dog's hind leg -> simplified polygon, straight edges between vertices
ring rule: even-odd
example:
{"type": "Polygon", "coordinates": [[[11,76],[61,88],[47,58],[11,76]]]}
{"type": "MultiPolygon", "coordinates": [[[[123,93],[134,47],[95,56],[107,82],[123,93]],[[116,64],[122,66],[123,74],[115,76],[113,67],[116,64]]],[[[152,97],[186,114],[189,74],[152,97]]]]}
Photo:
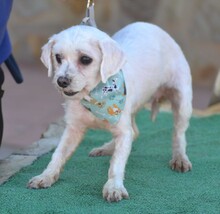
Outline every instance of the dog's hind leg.
{"type": "Polygon", "coordinates": [[[192,112],[192,96],[191,89],[186,85],[182,90],[178,90],[174,89],[172,92],[172,96],[168,97],[171,102],[173,112],[174,116],[174,124],[173,143],[173,147],[172,145],[173,151],[172,160],[170,161],[170,165],[172,169],[177,171],[180,172],[186,172],[192,169],[192,165],[186,153],[186,146],[187,144],[185,134],[189,124],[189,120],[191,116],[192,112]]]}
{"type": "MultiPolygon", "coordinates": [[[[111,156],[113,154],[115,147],[115,141],[113,138],[111,141],[104,144],[103,146],[92,149],[90,153],[89,154],[90,157],[108,156],[111,156]]],[[[134,136],[133,139],[134,140],[138,137],[139,133],[139,131],[135,121],[135,117],[133,114],[132,118],[132,122],[133,136],[134,136]]]]}
{"type": "Polygon", "coordinates": [[[110,140],[112,141],[106,143],[102,146],[97,148],[94,148],[89,154],[90,157],[107,156],[111,156],[112,155],[114,151],[115,145],[114,139],[110,140]]]}

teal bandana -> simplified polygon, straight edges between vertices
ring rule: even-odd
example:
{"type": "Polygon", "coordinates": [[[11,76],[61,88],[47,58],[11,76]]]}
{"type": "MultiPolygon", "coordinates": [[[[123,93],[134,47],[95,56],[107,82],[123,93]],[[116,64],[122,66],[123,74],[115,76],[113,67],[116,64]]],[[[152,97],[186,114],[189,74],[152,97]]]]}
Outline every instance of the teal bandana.
{"type": "Polygon", "coordinates": [[[126,89],[124,77],[121,69],[117,74],[109,78],[105,84],[101,82],[90,92],[89,97],[87,97],[82,100],[81,99],[81,104],[94,114],[97,117],[102,120],[105,120],[112,124],[116,124],[119,120],[122,112],[124,108],[126,97],[126,89]]]}

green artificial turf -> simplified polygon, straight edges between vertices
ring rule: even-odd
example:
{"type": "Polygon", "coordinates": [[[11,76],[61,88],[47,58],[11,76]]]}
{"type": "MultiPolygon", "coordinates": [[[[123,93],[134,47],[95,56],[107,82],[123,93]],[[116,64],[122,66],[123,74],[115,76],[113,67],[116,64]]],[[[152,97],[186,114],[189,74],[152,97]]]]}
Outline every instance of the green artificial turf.
{"type": "Polygon", "coordinates": [[[171,149],[172,115],[168,113],[160,113],[157,118],[156,122],[152,123],[149,118],[149,112],[142,111],[138,114],[137,121],[140,131],[140,137],[134,142],[133,147],[126,169],[126,173],[125,186],[130,194],[130,199],[121,201],[118,203],[108,203],[102,197],[102,188],[107,180],[107,175],[110,157],[102,157],[92,158],[88,157],[89,151],[94,147],[100,146],[111,138],[110,134],[103,131],[99,131],[89,130],[84,140],[76,152],[68,162],[63,171],[58,182],[54,184],[51,188],[38,190],[27,189],[26,184],[30,178],[42,172],[49,162],[52,153],[43,156],[36,161],[30,166],[23,169],[9,180],[9,181],[0,187],[0,214],[8,213],[36,214],[89,213],[119,214],[134,213],[157,213],[161,214],[166,213],[190,213],[209,214],[220,213],[220,116],[212,116],[205,118],[192,118],[187,134],[188,144],[188,154],[193,166],[193,171],[183,174],[171,171],[168,163],[171,158],[171,149]]]}

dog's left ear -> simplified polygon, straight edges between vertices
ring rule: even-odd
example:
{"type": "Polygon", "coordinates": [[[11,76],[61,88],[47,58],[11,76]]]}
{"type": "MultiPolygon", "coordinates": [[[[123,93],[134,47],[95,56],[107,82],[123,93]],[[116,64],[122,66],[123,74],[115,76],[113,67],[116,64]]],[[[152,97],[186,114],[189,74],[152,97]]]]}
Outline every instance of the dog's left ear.
{"type": "Polygon", "coordinates": [[[106,40],[100,42],[100,46],[102,53],[102,61],[100,71],[101,75],[101,79],[103,83],[106,83],[107,79],[115,74],[121,69],[125,62],[125,57],[124,53],[119,46],[114,40],[110,39],[106,39],[106,40]]]}
{"type": "Polygon", "coordinates": [[[50,38],[47,44],[46,44],[42,47],[42,51],[41,56],[40,58],[42,62],[48,70],[48,77],[51,77],[53,72],[53,65],[52,52],[52,48],[55,42],[54,41],[52,38],[50,38]]]}

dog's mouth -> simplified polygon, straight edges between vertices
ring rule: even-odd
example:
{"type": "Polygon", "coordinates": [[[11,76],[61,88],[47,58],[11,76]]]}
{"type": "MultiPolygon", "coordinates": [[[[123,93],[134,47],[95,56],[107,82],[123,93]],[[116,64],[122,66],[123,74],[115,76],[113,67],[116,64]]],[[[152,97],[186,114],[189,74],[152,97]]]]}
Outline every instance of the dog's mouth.
{"type": "Polygon", "coordinates": [[[63,93],[67,96],[73,96],[77,94],[78,92],[79,94],[79,91],[75,92],[71,91],[63,91],[63,93]]]}

